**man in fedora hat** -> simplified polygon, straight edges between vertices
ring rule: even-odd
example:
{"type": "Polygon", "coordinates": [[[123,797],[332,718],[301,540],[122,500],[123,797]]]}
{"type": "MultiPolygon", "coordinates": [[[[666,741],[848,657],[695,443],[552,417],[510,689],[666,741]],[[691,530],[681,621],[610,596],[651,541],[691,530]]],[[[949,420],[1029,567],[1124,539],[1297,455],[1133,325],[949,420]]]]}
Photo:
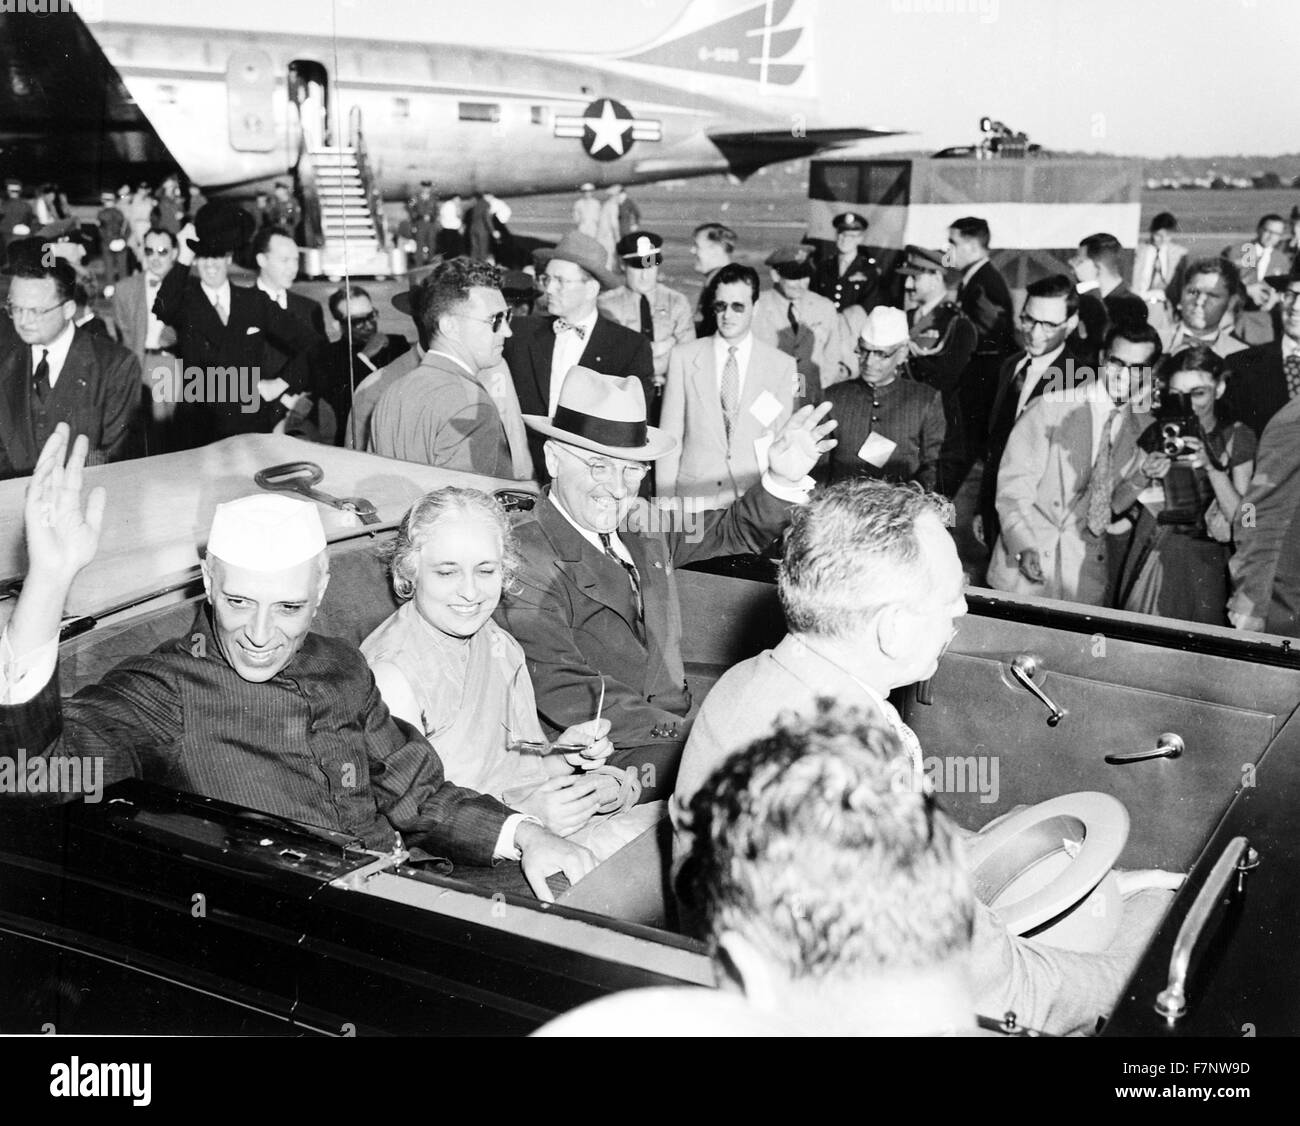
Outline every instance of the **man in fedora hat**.
{"type": "Polygon", "coordinates": [[[0,756],[93,757],[102,786],[134,776],[344,834],[363,847],[384,851],[404,847],[479,869],[464,875],[505,886],[519,882],[520,868],[489,869],[500,860],[521,860],[522,875],[540,898],[551,899],[545,877],[562,870],[574,882],[595,866],[591,854],[487,796],[447,783],[439,756],[422,735],[392,719],[361,653],[354,645],[310,630],[330,578],[329,550],[315,503],[261,493],[216,506],[201,567],[207,597],[185,635],[128,659],[66,701],[60,698],[57,672],[59,623],[74,579],[96,554],[106,501],[102,487],[81,498],[87,442],[61,424],[43,448],[24,507],[29,574],[0,645],[0,756]]]}
{"type": "Polygon", "coordinates": [[[201,402],[194,402],[189,393],[174,416],[181,448],[191,448],[239,433],[270,432],[287,414],[307,383],[307,365],[293,362],[299,354],[314,348],[319,339],[313,329],[258,288],[231,286],[228,275],[235,250],[241,246],[252,222],[248,213],[232,205],[213,203],[201,209],[196,219],[197,240],[187,240],[194,251],[197,277],[175,268],[164,277],[153,307],[158,318],[173,327],[186,372],[196,369],[203,374],[201,402]],[[265,379],[268,342],[290,357],[276,378],[265,379]],[[221,374],[234,371],[239,395],[219,394],[211,401],[208,391],[230,391],[233,382],[221,374]]]}
{"type": "Polygon", "coordinates": [[[692,705],[680,649],[681,611],[672,571],[691,561],[764,550],[781,534],[792,506],[805,500],[812,481],[806,476],[821,454],[834,446],[826,406],[798,411],[774,437],[763,479],[729,509],[681,514],[680,527],[663,530],[671,513],[650,511],[664,520],[650,521],[644,505],[637,506],[637,488],[656,460],[675,447],[674,439],[648,423],[643,386],[632,377],[612,378],[579,366],[567,374],[557,407],[550,417],[526,414],[525,423],[542,438],[551,487],[516,527],[521,561],[514,590],[503,599],[496,618],[524,646],[540,715],[550,735],[593,717],[603,693],[603,716],[611,721],[612,765],[635,768],[643,785],[642,801],[664,797],[671,791],[692,705]]]}
{"type": "MultiPolygon", "coordinates": [[[[514,323],[504,353],[523,413],[546,418],[554,414],[566,372],[578,365],[609,376],[632,376],[641,381],[648,401],[652,393],[654,364],[649,339],[598,314],[598,294],[618,288],[621,281],[605,267],[605,250],[595,239],[570,231],[554,249],[542,249],[535,254],[548,304],[547,316],[522,318],[514,323]]],[[[530,439],[530,455],[543,482],[546,463],[541,451],[541,439],[530,439]]]]}
{"type": "Polygon", "coordinates": [[[423,289],[420,308],[421,332],[430,342],[418,367],[387,390],[376,406],[370,424],[372,451],[382,456],[506,479],[532,479],[532,468],[525,431],[509,373],[501,362],[503,344],[510,337],[510,310],[501,291],[502,273],[499,267],[462,256],[436,266],[423,289]]]}
{"type": "Polygon", "coordinates": [[[623,236],[616,245],[616,254],[623,267],[624,283],[622,287],[599,295],[598,307],[601,313],[627,328],[642,334],[651,342],[654,366],[654,382],[656,394],[661,393],[667,375],[669,356],[675,346],[696,339],[691,306],[685,295],[659,282],[659,271],[663,261],[663,237],[651,232],[638,231],[623,236]]]}
{"type": "MultiPolygon", "coordinates": [[[[879,481],[852,480],[819,492],[807,506],[796,509],[786,538],[779,580],[780,599],[790,631],[778,645],[734,666],[712,687],[690,731],[670,808],[676,831],[675,854],[683,858],[693,847],[699,803],[692,800],[730,756],[771,733],[779,717],[792,715],[811,720],[819,714],[818,701],[827,697],[884,721],[894,732],[913,769],[896,777],[906,787],[926,788],[926,764],[918,737],[888,700],[890,692],[932,677],[967,611],[965,575],[949,527],[953,515],[950,503],[920,490],[879,481]]],[[[1021,1026],[1057,1034],[1090,1033],[1114,1003],[1170,901],[1167,891],[1143,890],[1176,886],[1179,878],[1163,873],[1134,873],[1125,877],[1125,890],[1142,891],[1125,909],[1119,935],[1105,954],[1081,954],[1010,935],[990,907],[976,904],[971,966],[977,1012],[998,1019],[1011,1010],[1021,1026]]]]}
{"type": "Polygon", "coordinates": [[[856,305],[868,312],[882,300],[880,272],[874,259],[863,248],[869,224],[863,216],[855,212],[845,212],[836,215],[831,222],[835,232],[835,254],[824,258],[816,265],[811,282],[813,292],[832,301],[839,312],[856,305]]]}
{"type": "Polygon", "coordinates": [[[910,339],[906,315],[894,307],[877,306],[868,316],[857,347],[860,364],[859,378],[831,386],[827,393],[835,417],[840,421],[839,444],[828,460],[827,473],[831,481],[864,476],[899,481],[917,481],[927,489],[953,495],[960,483],[957,453],[946,442],[946,418],[939,392],[906,376],[910,339]]]}

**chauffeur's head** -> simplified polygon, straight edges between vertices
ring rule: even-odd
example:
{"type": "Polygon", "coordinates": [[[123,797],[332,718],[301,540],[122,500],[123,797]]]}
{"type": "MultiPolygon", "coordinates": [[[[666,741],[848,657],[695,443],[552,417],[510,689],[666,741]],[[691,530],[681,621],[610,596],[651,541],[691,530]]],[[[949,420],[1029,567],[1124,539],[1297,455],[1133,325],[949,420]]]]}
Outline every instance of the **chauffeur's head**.
{"type": "Polygon", "coordinates": [[[713,950],[727,987],[740,989],[752,1007],[809,1034],[930,1035],[974,1025],[967,959],[973,928],[975,895],[958,855],[953,825],[921,787],[897,784],[911,766],[895,734],[884,722],[826,700],[815,718],[786,721],[772,735],[729,757],[691,799],[694,846],[679,875],[677,892],[713,950]]]}
{"type": "Polygon", "coordinates": [[[505,340],[513,334],[509,323],[511,311],[501,291],[503,272],[495,266],[465,257],[460,257],[438,264],[421,285],[421,296],[418,305],[421,333],[435,350],[450,352],[477,372],[494,366],[501,361],[505,340]]]}
{"type": "Polygon", "coordinates": [[[272,495],[255,495],[217,506],[202,571],[216,640],[223,658],[243,680],[258,683],[269,681],[288,665],[305,641],[330,577],[325,535],[314,503],[272,495]]]}
{"type": "Polygon", "coordinates": [[[953,515],[950,503],[915,486],[899,486],[880,481],[859,480],[837,484],[814,496],[808,505],[794,509],[779,574],[779,592],[789,628],[818,652],[835,661],[880,694],[932,677],[966,610],[966,579],[948,526],[953,515]]]}

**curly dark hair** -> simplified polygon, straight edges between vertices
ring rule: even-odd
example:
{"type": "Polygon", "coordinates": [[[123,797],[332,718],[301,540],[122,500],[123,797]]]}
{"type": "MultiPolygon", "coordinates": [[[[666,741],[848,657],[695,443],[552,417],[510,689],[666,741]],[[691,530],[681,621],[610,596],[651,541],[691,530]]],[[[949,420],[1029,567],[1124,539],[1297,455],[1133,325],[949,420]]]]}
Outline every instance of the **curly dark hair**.
{"type": "Polygon", "coordinates": [[[420,284],[419,297],[415,305],[419,314],[417,323],[430,341],[438,334],[438,322],[441,317],[454,311],[469,298],[471,288],[501,289],[504,273],[498,266],[463,256],[441,262],[420,284]]]}

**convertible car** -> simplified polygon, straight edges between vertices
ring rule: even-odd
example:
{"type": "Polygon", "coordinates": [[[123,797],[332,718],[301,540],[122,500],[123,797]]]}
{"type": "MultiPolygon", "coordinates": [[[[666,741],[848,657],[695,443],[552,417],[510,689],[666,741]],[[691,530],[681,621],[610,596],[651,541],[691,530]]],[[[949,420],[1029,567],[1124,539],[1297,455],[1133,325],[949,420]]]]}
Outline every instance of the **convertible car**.
{"type": "MultiPolygon", "coordinates": [[[[213,800],[132,781],[107,788],[99,801],[37,808],[6,797],[0,824],[0,1033],[523,1034],[582,1002],[628,987],[714,981],[704,946],[678,932],[667,877],[666,823],[646,831],[550,905],[485,891],[408,866],[403,855],[367,853],[330,834],[213,800]]],[[[1188,874],[1103,1034],[1130,1036],[1268,1036],[1300,1033],[1300,989],[1286,972],[1300,924],[1300,849],[1290,823],[1300,794],[1300,659],[1287,641],[975,590],[958,634],[933,679],[899,694],[897,702],[927,751],[951,763],[995,762],[995,781],[967,770],[968,785],[944,785],[943,801],[961,822],[974,828],[1015,807],[1082,790],[1112,795],[1126,806],[1131,827],[1117,866],[1170,868],[1188,874]]],[[[516,508],[532,504],[533,488],[333,450],[275,436],[247,436],[195,451],[92,469],[90,479],[109,488],[109,509],[100,553],[75,586],[64,628],[60,666],[64,692],[95,679],[117,661],[186,631],[202,593],[195,565],[215,504],[265,487],[303,490],[320,502],[332,543],[332,578],[315,629],[359,642],[395,606],[377,553],[410,503],[428,489],[455,482],[492,490],[516,508]]],[[[776,642],[784,630],[768,563],[749,559],[681,573],[687,669],[697,698],[732,664],[776,642]]],[[[20,524],[24,481],[0,482],[0,621],[6,619],[25,568],[20,524]]],[[[1067,846],[1056,821],[1028,845],[1027,866],[1054,864],[1067,846]]],[[[987,1013],[988,1023],[1021,1033],[1002,1013],[987,1013]]]]}

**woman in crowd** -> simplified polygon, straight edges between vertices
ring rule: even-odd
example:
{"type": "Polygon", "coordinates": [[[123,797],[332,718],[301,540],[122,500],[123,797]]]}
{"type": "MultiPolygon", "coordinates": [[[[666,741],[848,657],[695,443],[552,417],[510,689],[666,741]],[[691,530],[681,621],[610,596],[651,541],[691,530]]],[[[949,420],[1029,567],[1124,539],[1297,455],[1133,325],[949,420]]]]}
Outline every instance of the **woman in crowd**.
{"type": "Polygon", "coordinates": [[[1164,500],[1154,515],[1144,514],[1121,579],[1122,608],[1184,620],[1226,626],[1227,571],[1232,525],[1253,473],[1257,436],[1244,424],[1225,419],[1220,403],[1225,390],[1224,361],[1206,346],[1195,345],[1166,359],[1161,371],[1162,398],[1167,408],[1170,392],[1187,396],[1203,436],[1186,437],[1187,452],[1172,457],[1159,450],[1144,455],[1140,471],[1163,484],[1164,500]]]}
{"type": "Polygon", "coordinates": [[[599,718],[568,728],[550,745],[543,734],[522,647],[490,618],[511,580],[516,557],[508,516],[492,497],[473,489],[446,487],[424,496],[405,516],[391,550],[389,562],[394,591],[403,605],[366,639],[362,647],[390,712],[421,730],[439,754],[449,781],[492,795],[605,858],[663,815],[662,802],[634,806],[641,790],[634,773],[603,765],[613,748],[606,736],[610,722],[599,718]]]}

